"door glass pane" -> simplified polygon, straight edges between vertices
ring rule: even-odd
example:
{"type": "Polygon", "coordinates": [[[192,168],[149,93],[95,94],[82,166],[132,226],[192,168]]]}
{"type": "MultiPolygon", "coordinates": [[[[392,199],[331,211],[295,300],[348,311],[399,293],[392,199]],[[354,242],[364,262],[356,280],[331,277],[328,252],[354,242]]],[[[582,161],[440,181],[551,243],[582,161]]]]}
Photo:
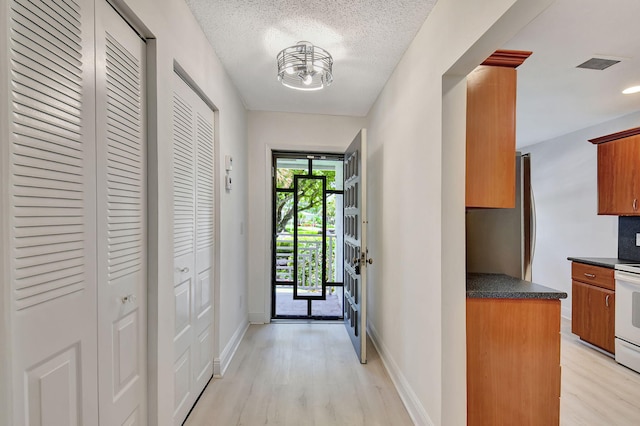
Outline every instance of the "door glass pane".
{"type": "Polygon", "coordinates": [[[300,159],[278,158],[276,161],[276,188],[281,189],[292,189],[294,185],[294,176],[299,175],[308,175],[308,159],[300,159]]]}
{"type": "Polygon", "coordinates": [[[344,168],[342,160],[312,160],[312,174],[315,176],[325,176],[327,183],[327,190],[343,190],[343,178],[344,168]]]}
{"type": "Polygon", "coordinates": [[[327,282],[334,282],[341,283],[343,279],[343,263],[344,259],[343,252],[343,234],[344,230],[343,223],[343,194],[327,194],[327,209],[326,219],[327,227],[326,244],[327,282]]]}
{"type": "Polygon", "coordinates": [[[342,317],[343,313],[343,286],[327,286],[326,293],[326,300],[315,300],[311,301],[312,305],[312,315],[319,317],[342,317]]]}
{"type": "Polygon", "coordinates": [[[294,274],[295,278],[294,298],[302,297],[309,298],[324,298],[324,285],[326,281],[325,268],[325,242],[323,236],[326,232],[325,219],[326,215],[325,182],[325,177],[308,177],[296,176],[294,190],[295,224],[294,228],[295,254],[294,274]]]}
{"type": "Polygon", "coordinates": [[[291,192],[276,192],[276,203],[274,215],[275,217],[276,244],[275,263],[275,276],[277,282],[293,282],[293,253],[294,249],[293,238],[293,213],[294,215],[293,202],[294,194],[291,192]]]}
{"type": "Polygon", "coordinates": [[[288,285],[276,285],[275,297],[276,299],[276,312],[278,316],[308,316],[308,300],[297,300],[293,299],[293,286],[288,285]]]}

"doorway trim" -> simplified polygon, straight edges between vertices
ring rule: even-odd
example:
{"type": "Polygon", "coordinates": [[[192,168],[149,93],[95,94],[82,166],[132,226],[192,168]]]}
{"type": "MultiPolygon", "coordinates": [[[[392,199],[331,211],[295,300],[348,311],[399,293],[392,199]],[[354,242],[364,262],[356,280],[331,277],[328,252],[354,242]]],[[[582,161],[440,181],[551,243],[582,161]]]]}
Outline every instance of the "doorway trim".
{"type": "MultiPolygon", "coordinates": [[[[294,300],[307,300],[307,315],[284,315],[276,316],[276,308],[277,304],[275,297],[277,285],[289,285],[282,281],[278,284],[276,279],[277,273],[274,267],[276,260],[276,254],[274,250],[276,246],[275,230],[276,226],[275,208],[274,204],[277,197],[278,190],[276,182],[277,159],[298,159],[307,161],[307,173],[306,177],[313,178],[313,160],[334,160],[343,162],[344,156],[342,152],[311,152],[307,150],[301,151],[271,151],[270,164],[270,182],[269,195],[271,199],[271,207],[269,211],[271,220],[268,230],[270,238],[270,281],[269,290],[271,298],[268,315],[270,321],[283,319],[326,320],[342,320],[343,316],[313,316],[312,311],[313,300],[323,301],[326,297],[295,297],[295,281],[291,284],[294,289],[294,300]]],[[[326,277],[326,258],[323,267],[323,295],[326,287],[343,287],[343,282],[327,282],[326,277]]],[[[335,190],[325,190],[325,195],[336,194],[343,194],[343,190],[333,189],[335,190]]],[[[325,231],[325,239],[323,243],[323,253],[326,253],[326,216],[322,223],[325,231]]],[[[296,255],[298,242],[294,232],[294,259],[296,255]]],[[[294,192],[295,185],[289,189],[280,188],[280,192],[294,192]]],[[[294,278],[297,273],[297,261],[294,261],[294,278]]],[[[326,197],[323,201],[326,213],[326,197]]],[[[297,207],[294,200],[294,211],[297,212],[297,207]]],[[[294,225],[296,218],[296,213],[294,213],[294,225]]]]}
{"type": "Polygon", "coordinates": [[[272,229],[272,217],[270,213],[273,209],[273,198],[271,194],[272,180],[271,175],[272,167],[274,167],[272,156],[273,152],[307,152],[311,154],[317,153],[338,152],[343,152],[346,146],[334,145],[305,145],[281,143],[266,143],[264,147],[264,161],[263,180],[264,184],[263,189],[263,194],[267,198],[265,202],[266,212],[262,217],[265,232],[263,244],[263,257],[264,267],[262,276],[267,278],[262,283],[263,293],[263,308],[262,312],[254,314],[249,313],[249,322],[253,324],[267,324],[271,322],[271,305],[272,301],[271,288],[272,264],[271,266],[272,246],[272,240],[269,235],[272,229]]]}

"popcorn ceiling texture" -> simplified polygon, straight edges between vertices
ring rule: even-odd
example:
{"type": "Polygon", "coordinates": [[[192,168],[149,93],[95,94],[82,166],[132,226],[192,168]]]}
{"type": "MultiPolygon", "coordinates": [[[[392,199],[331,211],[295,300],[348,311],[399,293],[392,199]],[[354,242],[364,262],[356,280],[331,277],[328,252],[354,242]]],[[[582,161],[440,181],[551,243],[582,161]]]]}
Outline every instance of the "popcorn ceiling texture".
{"type": "Polygon", "coordinates": [[[327,0],[323,1],[227,0],[186,0],[227,71],[237,87],[249,110],[259,110],[365,116],[393,70],[435,4],[437,0],[327,0]],[[285,88],[277,80],[276,54],[283,49],[301,40],[309,41],[329,51],[334,59],[334,84],[319,92],[300,92],[285,88]]]}

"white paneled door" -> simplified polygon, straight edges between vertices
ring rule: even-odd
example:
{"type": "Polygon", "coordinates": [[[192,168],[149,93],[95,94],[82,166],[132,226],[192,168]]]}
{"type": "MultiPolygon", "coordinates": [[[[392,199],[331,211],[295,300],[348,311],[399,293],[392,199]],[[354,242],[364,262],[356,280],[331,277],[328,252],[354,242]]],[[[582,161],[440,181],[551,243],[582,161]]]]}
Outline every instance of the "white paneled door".
{"type": "Polygon", "coordinates": [[[2,313],[10,318],[11,342],[3,342],[11,347],[13,425],[95,425],[97,418],[96,265],[95,236],[96,229],[95,194],[95,129],[93,0],[11,0],[1,5],[8,10],[8,30],[9,57],[10,79],[8,104],[10,109],[9,128],[0,130],[9,134],[8,160],[1,167],[8,167],[6,176],[9,180],[2,206],[8,213],[8,240],[0,242],[8,247],[7,284],[10,288],[10,312],[2,313]]]}
{"type": "Polygon", "coordinates": [[[147,278],[146,179],[145,49],[145,43],[105,0],[97,0],[96,5],[96,52],[97,218],[98,263],[97,274],[98,304],[99,416],[101,425],[146,425],[146,304],[147,278]]]}
{"type": "Polygon", "coordinates": [[[214,114],[210,107],[187,85],[179,75],[175,73],[173,99],[173,155],[174,160],[173,175],[174,210],[174,293],[175,297],[174,358],[174,424],[178,425],[182,423],[201,392],[213,374],[213,307],[212,300],[214,240],[214,114]]]}

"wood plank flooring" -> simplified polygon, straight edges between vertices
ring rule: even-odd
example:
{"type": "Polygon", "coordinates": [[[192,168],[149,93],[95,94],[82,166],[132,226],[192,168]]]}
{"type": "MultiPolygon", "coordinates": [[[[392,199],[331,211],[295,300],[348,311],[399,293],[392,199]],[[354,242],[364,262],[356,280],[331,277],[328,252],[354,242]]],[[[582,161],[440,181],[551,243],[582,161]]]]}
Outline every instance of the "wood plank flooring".
{"type": "Polygon", "coordinates": [[[392,425],[400,426],[413,424],[381,362],[372,344],[368,345],[368,362],[365,366],[359,363],[343,324],[339,323],[280,323],[276,324],[250,326],[223,379],[212,380],[184,425],[191,426],[209,425],[230,426],[235,425],[348,426],[392,425]]]}
{"type": "MultiPolygon", "coordinates": [[[[211,382],[186,422],[186,426],[279,425],[347,426],[366,425],[393,426],[412,425],[411,421],[373,346],[369,345],[369,362],[365,365],[359,364],[342,324],[310,323],[287,324],[253,325],[249,329],[224,377],[211,382]]],[[[611,358],[583,344],[570,331],[570,321],[562,319],[561,359],[562,369],[561,426],[625,426],[640,425],[640,375],[618,364],[611,358]]]]}
{"type": "Polygon", "coordinates": [[[570,332],[570,321],[563,318],[561,330],[561,355],[562,377],[561,400],[561,426],[625,426],[640,425],[640,374],[616,363],[615,360],[580,342],[578,337],[570,332]]]}

